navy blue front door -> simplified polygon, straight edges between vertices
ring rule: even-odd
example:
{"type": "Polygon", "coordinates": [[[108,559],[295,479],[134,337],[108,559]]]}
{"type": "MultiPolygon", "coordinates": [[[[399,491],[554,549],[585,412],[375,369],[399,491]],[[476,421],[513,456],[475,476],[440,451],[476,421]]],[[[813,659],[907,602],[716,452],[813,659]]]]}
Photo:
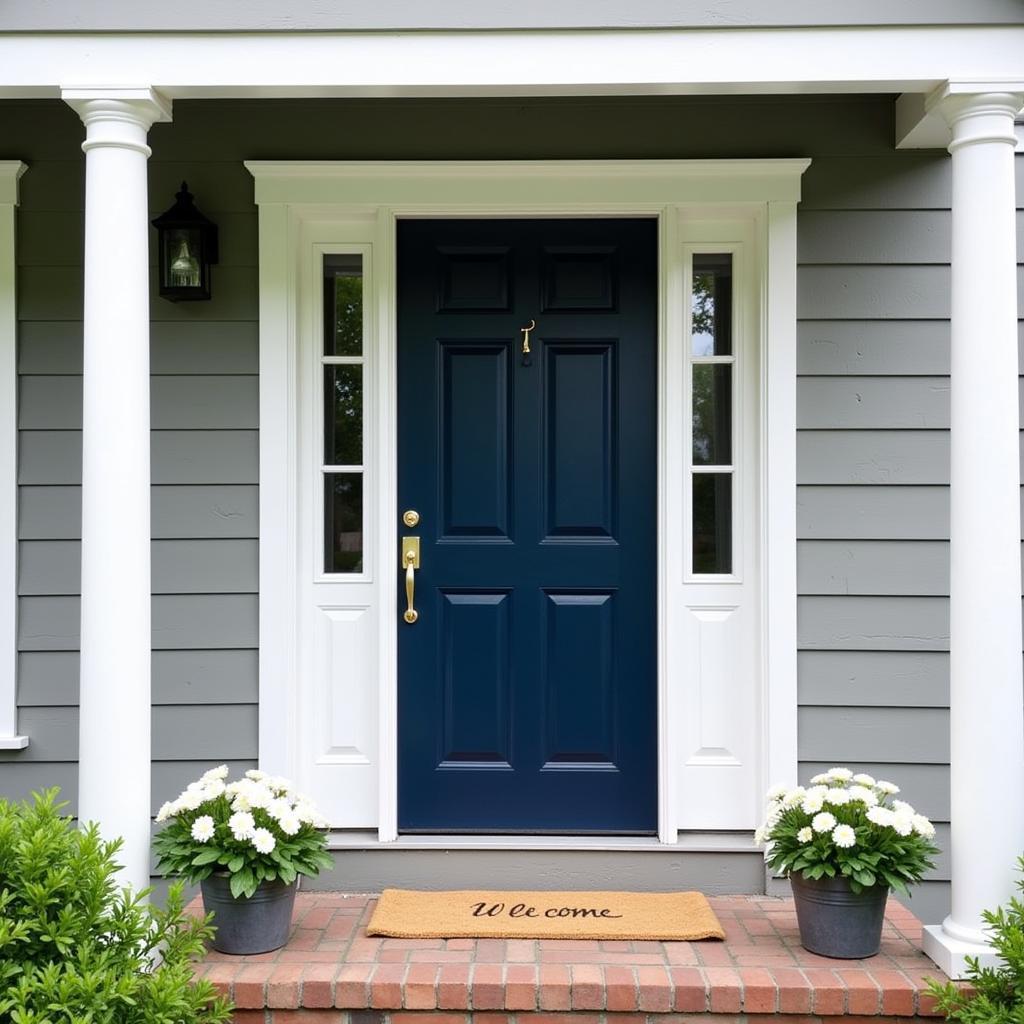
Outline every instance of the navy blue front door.
{"type": "Polygon", "coordinates": [[[657,317],[656,226],[653,220],[403,220],[398,228],[398,510],[399,535],[421,537],[421,565],[415,580],[416,623],[404,622],[405,587],[399,587],[399,828],[406,832],[646,833],[656,831],[656,347],[657,317]],[[420,513],[413,529],[401,524],[406,509],[420,513]]]}

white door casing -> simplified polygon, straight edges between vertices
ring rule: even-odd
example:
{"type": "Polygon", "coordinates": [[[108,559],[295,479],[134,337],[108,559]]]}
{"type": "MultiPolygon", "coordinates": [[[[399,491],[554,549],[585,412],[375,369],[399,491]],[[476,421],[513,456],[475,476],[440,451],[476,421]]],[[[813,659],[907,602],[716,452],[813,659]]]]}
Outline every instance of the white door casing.
{"type": "Polygon", "coordinates": [[[795,219],[804,160],[757,161],[582,161],[418,163],[250,162],[260,215],[260,766],[292,777],[315,798],[335,829],[376,830],[379,842],[397,839],[397,561],[395,341],[395,228],[401,217],[651,216],[659,219],[658,637],[659,839],[672,844],[681,830],[750,830],[756,824],[766,784],[796,781],[795,379],[795,219]],[[733,409],[736,571],[729,576],[692,576],[688,564],[689,342],[690,260],[700,252],[733,252],[736,361],[733,409]],[[321,409],[322,256],[345,252],[363,254],[365,280],[364,510],[365,560],[359,575],[324,575],[319,437],[321,409]]]}

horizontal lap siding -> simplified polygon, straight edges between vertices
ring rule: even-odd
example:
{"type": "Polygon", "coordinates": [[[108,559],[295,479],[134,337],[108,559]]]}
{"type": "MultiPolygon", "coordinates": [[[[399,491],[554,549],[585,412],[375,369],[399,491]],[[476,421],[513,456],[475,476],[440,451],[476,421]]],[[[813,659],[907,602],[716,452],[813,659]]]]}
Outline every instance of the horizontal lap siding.
{"type": "MultiPolygon", "coordinates": [[[[257,221],[249,176],[240,165],[199,162],[200,175],[161,163],[158,153],[150,162],[152,215],[169,205],[182,177],[187,175],[201,208],[220,226],[222,243],[212,302],[172,304],[158,297],[153,265],[151,302],[153,735],[153,811],[209,766],[226,760],[236,772],[254,765],[258,754],[258,410],[257,221]]],[[[58,784],[76,811],[77,783],[81,502],[83,163],[77,151],[82,129],[71,111],[49,104],[36,126],[22,125],[21,157],[28,161],[18,222],[19,408],[19,614],[18,693],[20,726],[31,738],[26,751],[0,754],[1,793],[22,798],[34,789],[58,784]]]]}

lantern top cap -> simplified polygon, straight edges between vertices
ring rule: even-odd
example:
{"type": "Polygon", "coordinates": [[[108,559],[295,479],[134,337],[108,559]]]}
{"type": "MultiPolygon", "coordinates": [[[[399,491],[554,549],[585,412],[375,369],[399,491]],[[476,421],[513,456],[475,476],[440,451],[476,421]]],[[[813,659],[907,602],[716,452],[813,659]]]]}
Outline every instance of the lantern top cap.
{"type": "Polygon", "coordinates": [[[194,197],[188,189],[187,182],[182,180],[181,189],[176,194],[175,203],[166,211],[152,221],[152,225],[157,228],[194,227],[214,227],[214,223],[199,211],[194,202],[194,197]]]}

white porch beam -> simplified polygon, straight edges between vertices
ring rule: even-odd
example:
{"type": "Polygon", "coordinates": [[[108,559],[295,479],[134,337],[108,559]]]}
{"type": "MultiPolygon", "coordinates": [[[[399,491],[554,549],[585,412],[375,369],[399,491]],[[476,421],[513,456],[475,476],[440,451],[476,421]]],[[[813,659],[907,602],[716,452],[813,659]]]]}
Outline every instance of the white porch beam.
{"type": "Polygon", "coordinates": [[[138,890],[149,884],[151,703],[149,274],[147,176],[147,133],[153,122],[170,120],[170,104],[149,88],[113,89],[65,88],[62,94],[85,124],[86,182],[85,211],[80,721],[79,734],[79,820],[97,822],[105,839],[123,837],[121,882],[138,890]]]}
{"type": "Polygon", "coordinates": [[[1019,431],[1014,166],[1014,117],[1024,103],[1024,81],[1006,84],[1005,91],[977,91],[968,84],[949,83],[933,96],[928,107],[942,113],[952,132],[951,443],[950,715],[951,733],[952,911],[942,925],[926,928],[923,948],[950,977],[964,977],[967,955],[991,964],[994,958],[986,938],[981,911],[998,907],[1013,895],[1018,857],[1024,847],[1024,799],[1018,782],[1024,775],[1024,694],[1022,690],[1019,431]]]}
{"type": "Polygon", "coordinates": [[[951,78],[965,79],[980,75],[1020,78],[1024,61],[1024,25],[907,26],[880,27],[836,26],[827,27],[528,31],[355,32],[23,33],[0,35],[0,96],[54,97],[64,81],[99,87],[114,81],[147,81],[169,98],[266,97],[703,94],[926,93],[951,78]]]}

